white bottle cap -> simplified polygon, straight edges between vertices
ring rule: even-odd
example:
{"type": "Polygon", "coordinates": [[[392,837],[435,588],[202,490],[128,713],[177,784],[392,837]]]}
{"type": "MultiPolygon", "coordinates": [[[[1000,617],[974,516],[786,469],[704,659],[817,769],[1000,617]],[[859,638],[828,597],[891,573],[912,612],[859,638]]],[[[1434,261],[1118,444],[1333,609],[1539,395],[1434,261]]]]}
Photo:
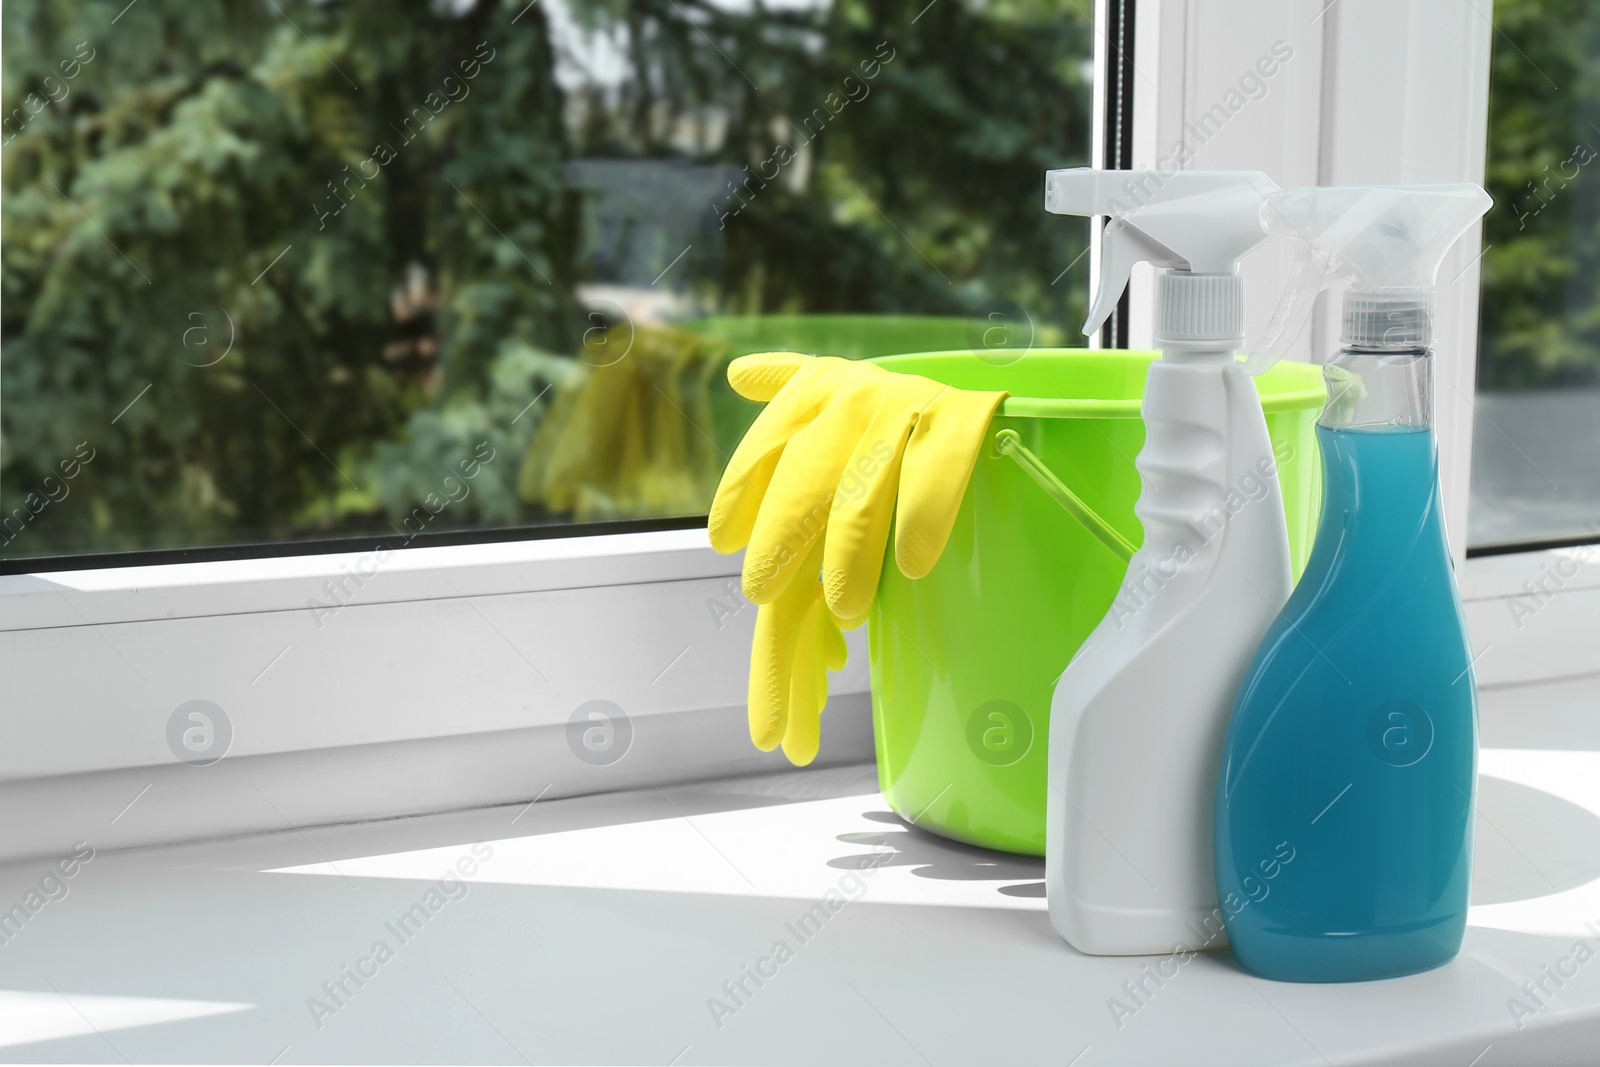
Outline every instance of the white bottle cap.
{"type": "Polygon", "coordinates": [[[1358,348],[1388,349],[1393,348],[1427,348],[1432,344],[1435,292],[1429,289],[1379,292],[1348,291],[1344,294],[1340,341],[1342,345],[1358,348]]]}
{"type": "Polygon", "coordinates": [[[1165,270],[1157,276],[1153,340],[1159,348],[1178,350],[1205,350],[1238,349],[1243,347],[1244,284],[1242,274],[1195,273],[1179,270],[1165,270]]]}

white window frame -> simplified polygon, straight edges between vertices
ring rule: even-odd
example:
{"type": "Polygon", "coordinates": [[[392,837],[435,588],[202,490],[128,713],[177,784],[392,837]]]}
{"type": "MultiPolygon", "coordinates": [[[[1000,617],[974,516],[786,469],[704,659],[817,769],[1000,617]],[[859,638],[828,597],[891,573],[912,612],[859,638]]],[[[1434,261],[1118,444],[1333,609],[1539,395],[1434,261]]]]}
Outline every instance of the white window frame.
{"type": "MultiPolygon", "coordinates": [[[[1193,168],[1262,170],[1284,188],[1308,184],[1483,181],[1491,26],[1478,0],[1323,0],[1288,4],[1268,0],[1139,0],[1134,164],[1153,167],[1181,140],[1194,149],[1193,168]],[[1246,102],[1211,139],[1202,143],[1194,131],[1201,116],[1225,97],[1275,47],[1292,50],[1292,58],[1278,63],[1262,98],[1246,102]]],[[[1455,245],[1441,270],[1436,345],[1436,421],[1447,524],[1458,559],[1464,557],[1476,352],[1480,226],[1455,245]]],[[[1246,260],[1248,322],[1265,324],[1277,301],[1291,254],[1288,242],[1276,238],[1246,260]]],[[[1289,357],[1312,361],[1337,350],[1336,328],[1327,294],[1289,357]]],[[[1153,288],[1147,267],[1132,293],[1133,344],[1148,345],[1153,288]]]]}
{"type": "MultiPolygon", "coordinates": [[[[1137,0],[1134,166],[1149,167],[1168,156],[1189,122],[1216,103],[1280,40],[1294,51],[1292,60],[1278,64],[1264,96],[1249,102],[1203,145],[1190,135],[1194,167],[1261,169],[1281,185],[1483,181],[1493,30],[1491,0],[1181,0],[1137,0]]],[[[1483,688],[1597,674],[1600,670],[1600,546],[1465,558],[1475,392],[1481,227],[1476,227],[1453,248],[1440,273],[1435,396],[1442,499],[1483,688]]],[[[1246,260],[1248,322],[1266,323],[1287,271],[1290,252],[1283,242],[1272,242],[1246,260]]],[[[1336,325],[1326,295],[1289,358],[1311,360],[1337,350],[1336,325]]],[[[1131,345],[1149,346],[1153,280],[1147,268],[1130,286],[1131,345]]]]}
{"type": "MultiPolygon", "coordinates": [[[[401,550],[380,561],[366,552],[44,573],[0,578],[0,674],[6,689],[0,732],[0,797],[34,817],[13,822],[0,857],[50,852],[81,838],[105,847],[520,801],[781,766],[781,756],[754,753],[742,727],[753,609],[737,595],[738,558],[715,555],[701,529],[401,550]],[[234,736],[227,758],[207,768],[180,763],[165,740],[173,711],[198,698],[223,708],[234,736]],[[622,760],[595,766],[574,754],[568,720],[594,699],[622,707],[635,740],[622,760]]],[[[1191,167],[1263,169],[1283,186],[1323,182],[1482,180],[1490,47],[1489,0],[1314,0],[1138,0],[1135,50],[1134,165],[1153,166],[1183,135],[1184,123],[1215,102],[1280,39],[1295,51],[1254,99],[1197,151],[1191,167]]],[[[1600,672],[1600,569],[1587,549],[1567,549],[1461,561],[1463,589],[1483,686],[1517,684],[1600,672]]],[[[1438,420],[1446,522],[1462,557],[1470,468],[1479,242],[1474,233],[1459,244],[1442,274],[1438,420]]],[[[822,762],[872,758],[865,635],[851,634],[851,666],[833,678],[822,762]]],[[[1265,321],[1288,256],[1272,244],[1247,260],[1250,319],[1265,321]]],[[[1137,275],[1131,293],[1132,345],[1149,345],[1151,280],[1137,275]]],[[[1320,310],[1293,358],[1334,350],[1331,324],[1320,310]]]]}

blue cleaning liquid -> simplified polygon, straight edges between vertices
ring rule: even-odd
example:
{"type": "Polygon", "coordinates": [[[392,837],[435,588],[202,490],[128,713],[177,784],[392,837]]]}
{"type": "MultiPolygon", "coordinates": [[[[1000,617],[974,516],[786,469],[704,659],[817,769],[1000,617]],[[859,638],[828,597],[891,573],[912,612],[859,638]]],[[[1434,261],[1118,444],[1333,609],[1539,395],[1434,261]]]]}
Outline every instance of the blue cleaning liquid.
{"type": "Polygon", "coordinates": [[[1367,980],[1413,973],[1441,965],[1459,951],[1467,915],[1476,752],[1476,691],[1462,612],[1440,515],[1435,444],[1432,430],[1335,430],[1317,426],[1326,473],[1323,509],[1309,565],[1245,675],[1225,743],[1215,811],[1215,858],[1223,916],[1234,955],[1246,969],[1271,979],[1313,982],[1367,980]]]}

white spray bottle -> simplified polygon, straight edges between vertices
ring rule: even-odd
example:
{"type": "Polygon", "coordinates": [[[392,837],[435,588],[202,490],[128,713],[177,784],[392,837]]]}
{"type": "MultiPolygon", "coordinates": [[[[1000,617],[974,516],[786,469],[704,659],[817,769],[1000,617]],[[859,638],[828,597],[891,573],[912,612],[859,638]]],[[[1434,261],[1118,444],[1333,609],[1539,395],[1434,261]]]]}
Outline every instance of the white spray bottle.
{"type": "Polygon", "coordinates": [[[1261,204],[1277,187],[1261,172],[1074,170],[1048,172],[1045,209],[1053,213],[1112,217],[1104,230],[1099,289],[1084,332],[1097,330],[1115,305],[1137,261],[1157,266],[1154,337],[1163,357],[1150,365],[1142,406],[1147,440],[1136,461],[1143,483],[1136,509],[1145,533],[1117,600],[1058,681],[1051,706],[1046,881],[1051,924],[1073,947],[1090,954],[1149,954],[1217,947],[1223,942],[1212,856],[1212,807],[1221,747],[1235,696],[1253,653],[1292,589],[1291,564],[1275,459],[1256,388],[1234,355],[1244,347],[1242,258],[1268,238],[1260,223],[1261,204]]]}

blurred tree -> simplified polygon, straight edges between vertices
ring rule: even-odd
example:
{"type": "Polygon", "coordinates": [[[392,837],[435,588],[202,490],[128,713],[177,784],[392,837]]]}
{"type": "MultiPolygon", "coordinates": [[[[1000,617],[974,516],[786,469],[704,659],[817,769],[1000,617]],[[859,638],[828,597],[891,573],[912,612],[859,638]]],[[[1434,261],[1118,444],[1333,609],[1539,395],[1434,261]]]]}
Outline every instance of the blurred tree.
{"type": "Polygon", "coordinates": [[[1496,0],[1486,186],[1496,202],[1485,221],[1479,389],[1496,390],[1600,383],[1600,124],[1600,14],[1590,0],[1496,0]]]}
{"type": "MultiPolygon", "coordinates": [[[[3,403],[0,407],[0,515],[29,515],[46,478],[86,440],[97,455],[71,484],[72,504],[49,504],[0,541],[0,557],[388,532],[485,440],[501,457],[433,527],[567,520],[517,497],[520,457],[593,327],[583,284],[626,281],[595,245],[597,203],[575,178],[574,161],[659,161],[710,193],[689,231],[706,237],[664,283],[710,313],[850,311],[979,314],[1020,304],[1037,328],[1081,316],[1084,266],[1061,278],[1085,244],[1084,231],[1039,214],[1041,169],[1087,162],[1090,28],[1077,6],[1060,0],[820,0],[811,6],[696,0],[233,0],[16,0],[4,7],[3,403]],[[621,58],[615,69],[586,70],[583,49],[599,41],[621,58]]],[[[642,291],[675,253],[667,248],[656,263],[626,265],[642,291]]],[[[659,514],[704,507],[642,492],[659,514]]],[[[681,210],[658,195],[657,212],[681,210]]]]}
{"type": "Polygon", "coordinates": [[[726,247],[720,261],[701,259],[697,275],[729,311],[859,311],[979,314],[1015,304],[1054,321],[1067,321],[1083,303],[1083,283],[1051,286],[1086,241],[1087,229],[1040,213],[1042,171],[1089,163],[1092,28],[1076,6],[1059,0],[996,0],[983,4],[918,0],[846,0],[740,14],[707,0],[606,0],[585,6],[584,19],[598,33],[620,22],[630,75],[620,85],[578,94],[577,155],[668,157],[689,152],[700,161],[724,165],[727,179],[707,206],[726,247]]]}
{"type": "Polygon", "coordinates": [[[370,490],[355,483],[360,456],[436,390],[440,365],[451,388],[480,388],[497,353],[519,338],[557,345],[578,335],[563,245],[561,105],[545,25],[537,10],[512,27],[495,4],[349,3],[144,0],[113,23],[121,4],[20,0],[4,7],[4,99],[20,102],[85,41],[94,53],[61,101],[36,114],[4,149],[4,510],[8,515],[82,439],[99,451],[73,490],[90,499],[47,511],[10,549],[23,554],[302,536],[332,525],[342,497],[371,511],[370,490]]]}

